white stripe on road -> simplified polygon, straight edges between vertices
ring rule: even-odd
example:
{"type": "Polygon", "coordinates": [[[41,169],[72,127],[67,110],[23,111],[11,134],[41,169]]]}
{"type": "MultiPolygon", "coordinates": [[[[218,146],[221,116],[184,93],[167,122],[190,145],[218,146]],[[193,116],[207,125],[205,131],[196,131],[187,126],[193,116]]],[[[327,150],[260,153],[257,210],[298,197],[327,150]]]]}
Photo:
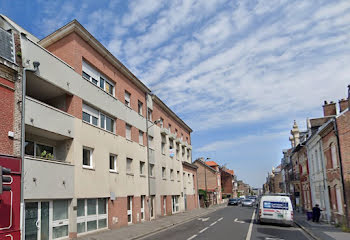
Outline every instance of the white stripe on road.
{"type": "Polygon", "coordinates": [[[249,226],[248,232],[246,238],[246,240],[250,240],[251,238],[252,229],[255,216],[255,211],[253,211],[253,216],[252,214],[251,222],[249,226]]]}
{"type": "Polygon", "coordinates": [[[201,233],[207,230],[209,228],[207,227],[198,232],[201,233]]]}
{"type": "Polygon", "coordinates": [[[198,236],[196,235],[194,235],[192,236],[186,240],[191,240],[195,238],[196,237],[198,236]]]}
{"type": "Polygon", "coordinates": [[[216,224],[218,222],[216,221],[210,224],[210,226],[212,226],[216,224]]]}
{"type": "Polygon", "coordinates": [[[216,221],[220,221],[224,218],[222,216],[221,218],[216,221]]]}

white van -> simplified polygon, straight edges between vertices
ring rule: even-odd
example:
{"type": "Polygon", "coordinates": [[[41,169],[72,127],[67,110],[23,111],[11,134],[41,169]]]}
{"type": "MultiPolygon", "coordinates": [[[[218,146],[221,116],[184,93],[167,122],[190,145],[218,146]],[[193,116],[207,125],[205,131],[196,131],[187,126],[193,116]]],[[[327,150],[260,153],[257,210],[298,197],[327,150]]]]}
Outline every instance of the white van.
{"type": "Polygon", "coordinates": [[[259,203],[257,219],[257,223],[279,223],[286,224],[292,226],[293,224],[293,207],[290,198],[286,195],[280,194],[278,195],[266,195],[262,196],[259,203]]]}

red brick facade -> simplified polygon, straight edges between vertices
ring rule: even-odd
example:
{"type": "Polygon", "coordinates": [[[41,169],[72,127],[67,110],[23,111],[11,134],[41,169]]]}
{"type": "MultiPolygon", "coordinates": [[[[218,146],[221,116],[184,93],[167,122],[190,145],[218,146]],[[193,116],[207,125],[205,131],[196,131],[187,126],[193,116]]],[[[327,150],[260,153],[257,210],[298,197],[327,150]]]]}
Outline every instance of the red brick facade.
{"type": "Polygon", "coordinates": [[[0,77],[0,110],[1,108],[0,115],[0,154],[9,155],[13,155],[13,143],[14,139],[8,137],[8,131],[14,131],[13,127],[14,121],[14,83],[6,79],[0,77]]]}

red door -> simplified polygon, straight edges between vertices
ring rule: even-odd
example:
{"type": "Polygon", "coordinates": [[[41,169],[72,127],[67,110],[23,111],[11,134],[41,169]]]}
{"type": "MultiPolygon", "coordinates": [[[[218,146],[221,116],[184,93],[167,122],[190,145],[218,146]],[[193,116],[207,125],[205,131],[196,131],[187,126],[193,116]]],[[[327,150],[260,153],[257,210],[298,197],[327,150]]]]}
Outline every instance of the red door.
{"type": "Polygon", "coordinates": [[[21,181],[21,170],[21,162],[19,158],[15,158],[6,156],[0,156],[0,165],[7,168],[11,169],[11,175],[10,173],[11,181],[9,184],[11,187],[11,191],[4,191],[0,196],[0,240],[20,240],[20,203],[21,181]]]}

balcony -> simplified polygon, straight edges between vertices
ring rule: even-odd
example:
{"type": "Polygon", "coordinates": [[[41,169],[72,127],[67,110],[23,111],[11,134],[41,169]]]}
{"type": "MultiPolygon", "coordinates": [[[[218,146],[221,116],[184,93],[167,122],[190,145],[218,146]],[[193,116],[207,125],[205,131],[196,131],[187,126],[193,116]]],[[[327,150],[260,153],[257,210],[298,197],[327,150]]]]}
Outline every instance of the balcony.
{"type": "Polygon", "coordinates": [[[74,117],[65,112],[47,104],[27,96],[25,104],[25,124],[32,128],[36,128],[65,137],[72,138],[74,137],[74,117]]]}
{"type": "Polygon", "coordinates": [[[161,127],[160,131],[162,135],[169,135],[169,130],[165,128],[161,127]]]}
{"type": "Polygon", "coordinates": [[[24,190],[24,199],[55,199],[64,198],[66,199],[73,198],[74,192],[74,166],[70,164],[61,162],[57,162],[34,158],[26,155],[24,165],[24,180],[26,184],[24,190]]]}

